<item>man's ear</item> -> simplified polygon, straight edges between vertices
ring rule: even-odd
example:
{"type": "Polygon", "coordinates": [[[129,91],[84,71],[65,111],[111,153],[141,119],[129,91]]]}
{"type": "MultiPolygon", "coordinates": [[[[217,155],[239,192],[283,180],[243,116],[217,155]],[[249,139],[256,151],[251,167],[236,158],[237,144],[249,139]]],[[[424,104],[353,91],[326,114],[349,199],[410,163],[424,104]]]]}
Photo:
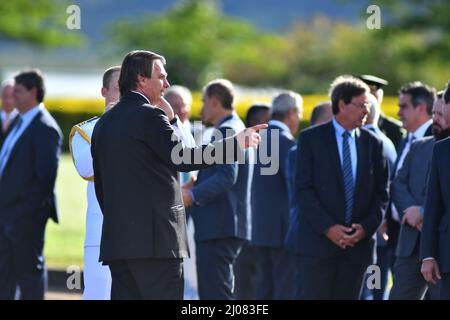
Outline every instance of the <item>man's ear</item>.
{"type": "Polygon", "coordinates": [[[340,111],[341,113],[344,109],[346,104],[345,103],[343,100],[344,99],[339,99],[338,104],[339,113],[340,111]]]}
{"type": "Polygon", "coordinates": [[[421,103],[416,107],[419,108],[420,108],[420,112],[422,112],[424,114],[428,114],[427,107],[426,103],[421,103]]]}
{"type": "Polygon", "coordinates": [[[145,81],[145,77],[141,75],[138,74],[137,77],[137,87],[142,87],[144,85],[145,81]]]}
{"type": "Polygon", "coordinates": [[[105,97],[107,92],[107,89],[104,87],[101,88],[101,93],[102,97],[105,97]]]}
{"type": "Polygon", "coordinates": [[[212,106],[216,109],[221,107],[221,103],[220,102],[216,96],[211,96],[211,102],[212,106]]]}

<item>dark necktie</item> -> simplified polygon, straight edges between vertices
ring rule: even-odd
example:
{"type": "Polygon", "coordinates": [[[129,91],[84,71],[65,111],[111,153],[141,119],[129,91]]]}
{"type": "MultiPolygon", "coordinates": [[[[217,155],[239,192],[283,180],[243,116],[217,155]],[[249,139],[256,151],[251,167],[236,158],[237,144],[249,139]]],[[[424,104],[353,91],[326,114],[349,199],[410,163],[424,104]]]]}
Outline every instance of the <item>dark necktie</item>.
{"type": "Polygon", "coordinates": [[[354,186],[352,166],[352,162],[350,153],[350,149],[348,139],[350,135],[348,131],[346,131],[342,134],[343,138],[343,174],[344,180],[345,202],[345,223],[347,226],[351,226],[354,192],[354,186]]]}

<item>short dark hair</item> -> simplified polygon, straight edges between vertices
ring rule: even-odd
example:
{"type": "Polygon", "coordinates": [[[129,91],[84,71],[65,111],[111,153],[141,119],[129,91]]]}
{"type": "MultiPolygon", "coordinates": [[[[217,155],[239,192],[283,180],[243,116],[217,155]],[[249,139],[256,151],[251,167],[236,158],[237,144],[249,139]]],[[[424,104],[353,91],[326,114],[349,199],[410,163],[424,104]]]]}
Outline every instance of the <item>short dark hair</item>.
{"type": "Polygon", "coordinates": [[[339,114],[339,100],[343,100],[346,105],[350,103],[353,97],[359,96],[365,93],[369,93],[370,91],[368,85],[361,80],[353,76],[349,75],[343,75],[336,78],[332,83],[330,89],[330,96],[332,104],[332,110],[334,115],[339,114]]]}
{"type": "Polygon", "coordinates": [[[443,94],[443,96],[445,104],[448,104],[450,101],[450,81],[449,81],[445,90],[443,94]]]}
{"type": "Polygon", "coordinates": [[[111,80],[112,76],[115,72],[120,72],[121,68],[120,66],[114,66],[112,67],[111,67],[106,70],[105,71],[103,75],[102,82],[102,86],[107,89],[109,90],[111,80]]]}
{"type": "Polygon", "coordinates": [[[315,125],[318,121],[326,113],[327,109],[331,109],[332,107],[331,102],[327,101],[320,103],[314,107],[311,115],[310,122],[311,125],[315,125]]]}
{"type": "Polygon", "coordinates": [[[133,90],[137,88],[138,75],[145,77],[150,78],[152,74],[154,61],[159,60],[164,64],[166,63],[165,58],[162,56],[155,53],[149,51],[139,50],[135,50],[130,52],[125,56],[121,67],[121,71],[119,79],[119,85],[120,93],[122,96],[133,90]]]}
{"type": "Polygon", "coordinates": [[[40,103],[44,100],[45,92],[44,78],[42,72],[37,69],[32,69],[30,70],[26,70],[22,71],[14,77],[15,83],[23,85],[27,90],[31,90],[32,88],[36,88],[36,100],[40,103]]]}
{"type": "Polygon", "coordinates": [[[219,100],[222,105],[224,109],[228,109],[230,110],[234,109],[233,105],[234,97],[234,89],[232,84],[229,80],[223,79],[217,79],[208,83],[204,89],[204,93],[208,98],[215,97],[219,100]]]}
{"type": "Polygon", "coordinates": [[[249,127],[260,123],[262,114],[265,112],[269,113],[270,111],[270,106],[266,104],[262,103],[257,103],[259,104],[253,104],[248,110],[246,116],[246,126],[249,127]]]}
{"type": "Polygon", "coordinates": [[[426,109],[428,114],[431,115],[434,102],[436,98],[436,90],[433,88],[419,81],[408,83],[402,86],[399,91],[399,94],[409,94],[411,97],[411,103],[415,109],[420,103],[425,103],[427,107],[426,109]]]}

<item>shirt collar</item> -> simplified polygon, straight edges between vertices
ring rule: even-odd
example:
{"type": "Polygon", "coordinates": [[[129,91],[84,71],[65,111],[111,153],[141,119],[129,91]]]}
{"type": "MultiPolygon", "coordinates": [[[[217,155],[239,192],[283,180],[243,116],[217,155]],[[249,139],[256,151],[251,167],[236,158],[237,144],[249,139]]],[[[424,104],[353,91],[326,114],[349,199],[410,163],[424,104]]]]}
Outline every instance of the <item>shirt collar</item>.
{"type": "Polygon", "coordinates": [[[149,103],[147,104],[151,104],[149,100],[146,96],[139,92],[134,90],[130,91],[132,92],[140,95],[149,103]]]}
{"type": "Polygon", "coordinates": [[[215,127],[218,128],[225,122],[233,118],[234,117],[234,113],[233,113],[229,115],[228,115],[221,119],[215,127]]]}
{"type": "Polygon", "coordinates": [[[355,129],[349,130],[347,130],[340,125],[336,120],[335,117],[333,117],[332,122],[335,129],[336,134],[340,137],[342,137],[343,133],[346,131],[348,131],[350,133],[350,137],[353,139],[354,139],[356,130],[355,129]]]}
{"type": "Polygon", "coordinates": [[[44,105],[43,103],[39,103],[39,104],[29,110],[23,114],[20,115],[22,120],[24,124],[27,124],[31,122],[38,113],[44,109],[44,105]]]}
{"type": "Polygon", "coordinates": [[[416,139],[420,139],[424,137],[425,135],[425,133],[430,125],[432,124],[432,120],[430,119],[424,123],[417,129],[412,134],[416,139]]]}
{"type": "Polygon", "coordinates": [[[4,110],[1,111],[1,118],[2,120],[6,119],[6,116],[9,115],[9,120],[11,120],[15,118],[18,114],[18,113],[17,109],[13,109],[9,114],[4,110]]]}
{"type": "Polygon", "coordinates": [[[292,137],[292,136],[291,132],[289,128],[285,123],[278,120],[273,120],[273,119],[268,122],[268,125],[272,125],[277,127],[279,128],[287,134],[292,137]]]}

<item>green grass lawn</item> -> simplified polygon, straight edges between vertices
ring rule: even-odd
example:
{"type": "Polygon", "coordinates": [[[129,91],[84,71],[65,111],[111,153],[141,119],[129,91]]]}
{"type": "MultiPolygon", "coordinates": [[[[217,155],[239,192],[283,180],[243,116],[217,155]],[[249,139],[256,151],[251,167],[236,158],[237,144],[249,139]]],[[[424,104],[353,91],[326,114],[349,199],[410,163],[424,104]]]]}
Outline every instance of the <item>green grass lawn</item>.
{"type": "Polygon", "coordinates": [[[52,221],[48,222],[46,235],[45,252],[48,267],[51,268],[65,269],[71,265],[83,266],[83,248],[85,228],[86,202],[86,187],[87,183],[78,175],[73,164],[70,154],[63,154],[61,158],[56,184],[60,223],[56,224],[52,221]]]}

